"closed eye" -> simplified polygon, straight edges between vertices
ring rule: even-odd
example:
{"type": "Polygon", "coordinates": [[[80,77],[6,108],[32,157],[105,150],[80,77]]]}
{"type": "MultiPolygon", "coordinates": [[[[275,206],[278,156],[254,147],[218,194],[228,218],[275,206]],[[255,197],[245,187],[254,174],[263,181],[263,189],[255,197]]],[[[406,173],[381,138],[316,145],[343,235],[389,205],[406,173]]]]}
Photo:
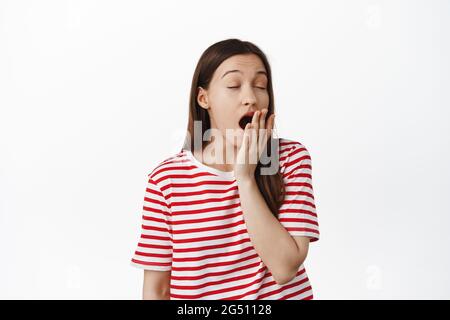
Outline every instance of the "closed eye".
{"type": "MultiPolygon", "coordinates": [[[[266,88],[264,87],[256,87],[256,88],[264,90],[266,90],[266,88]]],[[[226,87],[232,89],[238,88],[240,87],[226,87]]]]}

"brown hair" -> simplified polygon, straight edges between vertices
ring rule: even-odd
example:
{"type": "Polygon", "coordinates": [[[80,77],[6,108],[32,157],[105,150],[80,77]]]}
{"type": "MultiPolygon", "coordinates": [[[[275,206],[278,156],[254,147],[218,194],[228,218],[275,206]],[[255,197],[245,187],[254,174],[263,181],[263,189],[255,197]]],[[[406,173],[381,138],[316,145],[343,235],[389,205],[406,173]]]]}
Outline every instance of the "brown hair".
{"type": "MultiPolygon", "coordinates": [[[[199,60],[193,76],[191,87],[189,105],[189,118],[187,130],[188,134],[184,143],[183,149],[194,151],[194,121],[201,121],[201,138],[207,130],[211,128],[208,111],[199,106],[197,100],[197,90],[199,86],[203,88],[208,89],[211,80],[215,71],[222,62],[232,56],[239,54],[256,54],[262,61],[266,69],[268,80],[267,88],[269,96],[269,103],[267,117],[274,113],[274,99],[270,64],[266,56],[257,46],[249,42],[233,38],[224,40],[213,44],[204,51],[199,60]]],[[[259,160],[255,172],[255,177],[258,187],[273,215],[278,218],[278,211],[284,198],[284,185],[281,173],[277,170],[276,174],[272,175],[260,175],[261,167],[265,167],[269,164],[262,164],[259,160]]],[[[272,143],[274,143],[273,138],[267,140],[267,154],[272,160],[271,149],[272,143]]],[[[208,141],[202,141],[202,150],[208,141]]],[[[275,143],[275,149],[278,154],[278,143],[275,143]]]]}

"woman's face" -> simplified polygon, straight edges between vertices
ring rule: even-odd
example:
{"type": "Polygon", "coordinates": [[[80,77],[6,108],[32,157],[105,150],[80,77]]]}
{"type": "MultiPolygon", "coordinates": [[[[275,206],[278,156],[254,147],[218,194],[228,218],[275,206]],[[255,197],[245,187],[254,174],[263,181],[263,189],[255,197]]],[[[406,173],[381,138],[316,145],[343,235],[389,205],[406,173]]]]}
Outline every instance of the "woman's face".
{"type": "Polygon", "coordinates": [[[217,129],[229,144],[239,147],[242,141],[243,129],[239,123],[245,114],[268,108],[269,103],[268,84],[268,80],[265,67],[260,58],[254,54],[239,54],[231,57],[222,62],[214,73],[208,90],[200,89],[198,93],[198,102],[200,106],[207,109],[210,117],[212,129],[217,129]]]}

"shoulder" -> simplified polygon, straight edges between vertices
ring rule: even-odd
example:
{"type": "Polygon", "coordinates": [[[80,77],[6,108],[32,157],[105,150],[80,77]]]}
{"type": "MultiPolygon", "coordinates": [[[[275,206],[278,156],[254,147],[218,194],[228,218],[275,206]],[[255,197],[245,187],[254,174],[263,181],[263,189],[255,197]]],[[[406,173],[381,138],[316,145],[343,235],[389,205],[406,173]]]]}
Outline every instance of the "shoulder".
{"type": "Polygon", "coordinates": [[[178,171],[184,169],[183,165],[188,161],[187,159],[186,150],[182,150],[175,154],[168,157],[164,158],[158,162],[155,166],[151,168],[149,173],[147,174],[150,181],[151,180],[157,184],[162,180],[163,180],[168,176],[174,171],[176,170],[178,171]]]}
{"type": "Polygon", "coordinates": [[[290,139],[284,138],[279,138],[279,149],[280,157],[289,157],[294,155],[298,153],[303,153],[301,154],[305,155],[307,154],[309,157],[309,152],[305,145],[301,142],[297,140],[290,139]]]}
{"type": "Polygon", "coordinates": [[[279,138],[279,160],[281,169],[283,172],[285,168],[294,164],[300,161],[310,161],[311,159],[309,152],[305,145],[301,141],[292,139],[284,138],[279,138]]]}

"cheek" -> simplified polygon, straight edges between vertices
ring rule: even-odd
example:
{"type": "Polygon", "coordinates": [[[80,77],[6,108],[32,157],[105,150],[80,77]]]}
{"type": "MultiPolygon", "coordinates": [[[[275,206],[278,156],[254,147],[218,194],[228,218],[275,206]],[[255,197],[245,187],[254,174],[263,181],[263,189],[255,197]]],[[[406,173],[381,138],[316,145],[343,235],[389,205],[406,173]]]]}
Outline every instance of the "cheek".
{"type": "Polygon", "coordinates": [[[238,114],[237,107],[240,102],[236,102],[236,98],[232,95],[228,94],[221,90],[218,90],[211,95],[210,99],[212,106],[211,114],[212,114],[218,127],[222,129],[227,128],[231,128],[236,127],[236,119],[238,114]]]}
{"type": "Polygon", "coordinates": [[[237,111],[233,112],[234,108],[233,110],[230,106],[226,107],[225,107],[217,113],[218,119],[217,117],[217,122],[220,128],[225,129],[231,129],[236,128],[237,123],[236,122],[237,115],[237,111]]]}
{"type": "Polygon", "coordinates": [[[227,109],[229,109],[233,102],[233,101],[232,97],[223,90],[215,90],[210,96],[210,103],[214,109],[214,113],[218,115],[225,113],[227,109]]]}
{"type": "Polygon", "coordinates": [[[262,105],[268,105],[269,101],[269,95],[267,91],[264,91],[257,95],[259,102],[262,105]]]}
{"type": "Polygon", "coordinates": [[[233,109],[228,105],[221,105],[216,105],[210,110],[210,114],[211,120],[216,128],[220,130],[224,133],[226,129],[236,128],[236,123],[237,111],[233,113],[233,109]]]}
{"type": "Polygon", "coordinates": [[[223,89],[217,91],[214,97],[214,101],[217,103],[220,103],[224,105],[231,103],[232,103],[237,100],[239,96],[233,90],[227,89],[223,89]]]}

